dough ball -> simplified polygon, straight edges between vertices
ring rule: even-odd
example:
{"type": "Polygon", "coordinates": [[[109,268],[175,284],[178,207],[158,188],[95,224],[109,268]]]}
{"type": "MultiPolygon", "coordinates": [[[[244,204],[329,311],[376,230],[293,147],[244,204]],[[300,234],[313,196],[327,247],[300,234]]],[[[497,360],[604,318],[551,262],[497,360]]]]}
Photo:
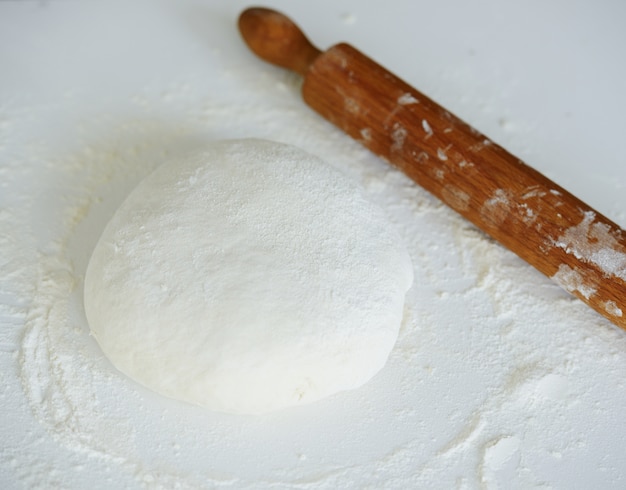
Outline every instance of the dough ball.
{"type": "Polygon", "coordinates": [[[263,140],[217,141],[200,154],[160,166],[132,192],[107,225],[93,253],[86,274],[84,295],[86,315],[93,334],[109,360],[130,378],[163,395],[224,412],[262,413],[310,402],[364,384],[382,368],[396,340],[403,313],[404,297],[413,279],[410,259],[402,241],[382,212],[344,174],[297,148],[263,140]]]}

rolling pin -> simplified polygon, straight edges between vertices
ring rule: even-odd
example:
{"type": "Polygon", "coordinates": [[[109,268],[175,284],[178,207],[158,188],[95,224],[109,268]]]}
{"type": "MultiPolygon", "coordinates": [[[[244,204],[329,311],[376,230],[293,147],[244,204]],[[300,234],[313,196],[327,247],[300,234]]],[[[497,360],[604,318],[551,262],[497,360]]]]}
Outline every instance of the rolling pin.
{"type": "Polygon", "coordinates": [[[403,171],[413,180],[496,240],[621,328],[626,329],[626,233],[616,224],[529,166],[497,144],[348,44],[340,43],[322,52],[312,45],[298,27],[281,13],[266,8],[250,8],[241,13],[238,24],[242,37],[253,52],[267,61],[303,75],[302,96],[309,106],[378,155],[403,171]]]}

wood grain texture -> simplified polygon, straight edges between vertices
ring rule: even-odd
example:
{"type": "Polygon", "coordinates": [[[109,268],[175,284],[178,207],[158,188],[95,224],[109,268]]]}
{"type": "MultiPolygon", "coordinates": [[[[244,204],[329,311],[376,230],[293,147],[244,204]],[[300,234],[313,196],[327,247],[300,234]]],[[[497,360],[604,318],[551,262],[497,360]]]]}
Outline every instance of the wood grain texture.
{"type": "Polygon", "coordinates": [[[306,73],[310,65],[318,56],[321,52],[310,42],[296,24],[282,14],[271,9],[260,7],[252,7],[243,11],[238,20],[238,28],[251,50],[258,56],[271,63],[294,71],[302,75],[306,73]]]}
{"type": "Polygon", "coordinates": [[[239,25],[243,38],[254,52],[265,60],[304,74],[303,96],[308,105],[375,153],[402,170],[415,181],[506,247],[620,327],[626,329],[626,233],[620,227],[514,156],[479,132],[348,44],[339,44],[322,53],[313,46],[295,24],[282,14],[269,9],[251,8],[240,14],[239,25]]]}

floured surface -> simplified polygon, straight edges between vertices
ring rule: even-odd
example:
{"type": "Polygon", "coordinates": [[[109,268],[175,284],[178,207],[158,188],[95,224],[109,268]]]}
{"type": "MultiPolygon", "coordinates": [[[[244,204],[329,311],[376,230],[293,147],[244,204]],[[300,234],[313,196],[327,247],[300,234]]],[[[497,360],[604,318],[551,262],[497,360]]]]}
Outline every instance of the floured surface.
{"type": "MultiPolygon", "coordinates": [[[[297,78],[256,61],[241,45],[233,25],[243,2],[117,4],[66,7],[64,3],[1,3],[2,64],[10,67],[0,81],[0,238],[1,256],[0,403],[3,409],[0,486],[4,488],[126,488],[287,487],[330,489],[369,485],[377,487],[514,488],[621,488],[626,477],[621,418],[626,408],[626,339],[623,333],[485,237],[437,201],[315,116],[299,101],[297,78]],[[218,415],[157,397],[120,377],[88,334],[80,296],[87,260],[103,227],[128,192],[157,165],[215,139],[253,136],[287,142],[316,154],[352,175],[392,218],[406,243],[420,276],[408,299],[405,322],[386,368],[362,389],[275,416],[253,418],[218,415]]],[[[501,3],[409,4],[416,16],[393,11],[383,38],[370,35],[381,20],[379,9],[355,3],[276,4],[300,22],[321,47],[346,38],[612,219],[626,227],[625,177],[621,141],[626,104],[620,84],[626,75],[615,60],[626,41],[617,20],[626,15],[617,3],[607,10],[567,8],[565,3],[504,8],[501,3]],[[428,19],[419,30],[412,24],[417,16],[428,19]]]]}

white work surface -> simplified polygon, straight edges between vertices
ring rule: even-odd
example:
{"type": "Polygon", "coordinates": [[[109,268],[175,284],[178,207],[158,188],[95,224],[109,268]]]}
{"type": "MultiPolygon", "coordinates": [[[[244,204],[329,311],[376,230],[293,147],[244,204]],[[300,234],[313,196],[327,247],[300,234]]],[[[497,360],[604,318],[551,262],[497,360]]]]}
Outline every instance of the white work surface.
{"type": "MultiPolygon", "coordinates": [[[[248,4],[240,0],[124,2],[0,1],[0,488],[66,488],[70,489],[169,488],[624,488],[626,484],[626,334],[483,235],[446,207],[310,111],[299,98],[299,77],[255,59],[239,38],[235,19],[248,4]],[[82,282],[88,258],[107,220],[133,186],[159,164],[214,139],[251,136],[287,142],[317,154],[351,175],[386,211],[405,239],[415,265],[416,283],[408,295],[406,317],[397,344],[385,368],[365,387],[306,406],[259,418],[218,414],[157,396],[122,376],[104,357],[89,333],[82,308],[82,282]]],[[[348,41],[613,220],[626,227],[626,90],[626,6],[625,2],[454,0],[440,1],[268,1],[266,5],[286,12],[322,50],[340,41],[348,41]]]]}

